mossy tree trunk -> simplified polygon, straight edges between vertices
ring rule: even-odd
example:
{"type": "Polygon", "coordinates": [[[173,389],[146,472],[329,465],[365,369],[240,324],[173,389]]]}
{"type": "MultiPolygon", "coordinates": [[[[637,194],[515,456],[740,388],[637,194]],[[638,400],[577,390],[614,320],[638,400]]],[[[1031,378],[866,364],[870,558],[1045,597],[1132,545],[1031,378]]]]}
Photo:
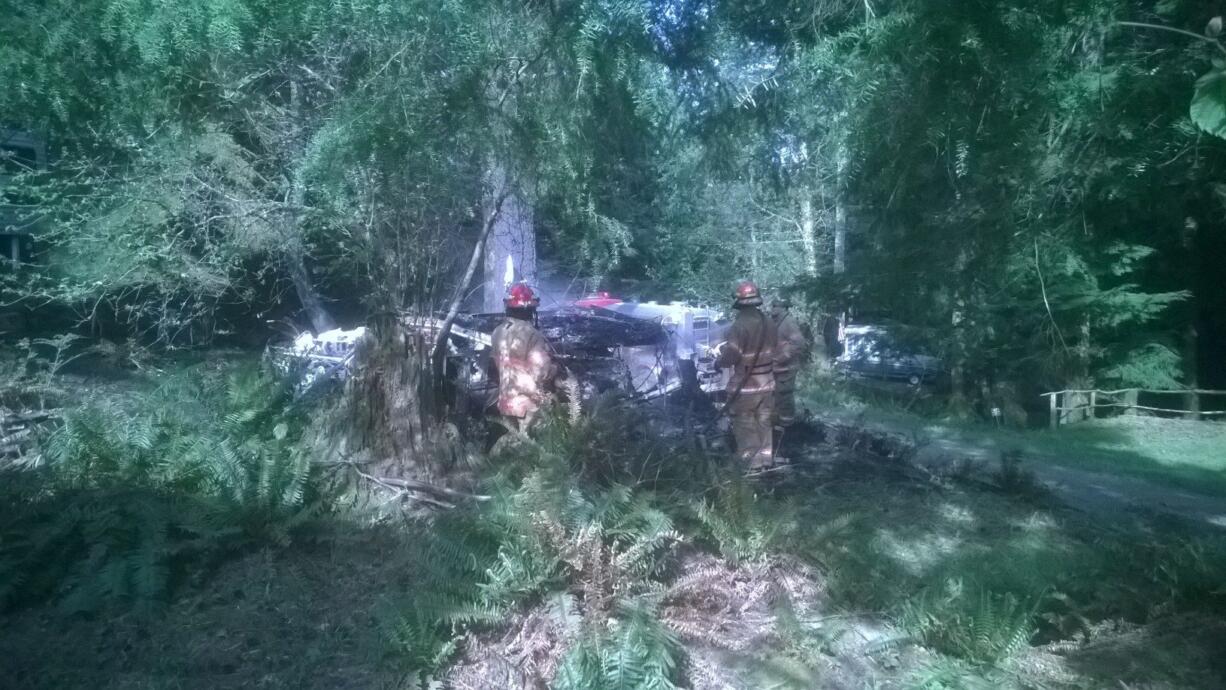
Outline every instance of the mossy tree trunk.
{"type": "Polygon", "coordinates": [[[345,437],[345,447],[349,454],[367,456],[373,474],[394,477],[429,477],[438,475],[444,469],[439,462],[442,433],[434,420],[434,400],[429,357],[432,344],[420,331],[407,327],[401,318],[390,314],[376,318],[365,341],[359,346],[353,377],[347,382],[337,420],[345,437]]]}

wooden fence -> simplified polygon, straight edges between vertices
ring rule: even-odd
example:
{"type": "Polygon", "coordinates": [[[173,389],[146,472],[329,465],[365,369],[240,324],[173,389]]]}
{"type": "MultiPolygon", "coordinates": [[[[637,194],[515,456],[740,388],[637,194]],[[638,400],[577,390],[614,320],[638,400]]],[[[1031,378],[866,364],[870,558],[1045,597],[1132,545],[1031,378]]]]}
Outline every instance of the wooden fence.
{"type": "Polygon", "coordinates": [[[1074,389],[1044,393],[1049,402],[1050,428],[1055,429],[1064,424],[1095,418],[1099,409],[1123,410],[1123,414],[1134,414],[1138,411],[1178,414],[1190,419],[1201,419],[1226,415],[1226,410],[1212,411],[1202,411],[1200,401],[1202,396],[1226,396],[1226,391],[1197,389],[1177,390],[1159,390],[1131,388],[1109,391],[1088,389],[1084,390],[1074,389]],[[1182,408],[1168,408],[1138,405],[1139,394],[1171,396],[1178,396],[1188,403],[1182,408]]]}

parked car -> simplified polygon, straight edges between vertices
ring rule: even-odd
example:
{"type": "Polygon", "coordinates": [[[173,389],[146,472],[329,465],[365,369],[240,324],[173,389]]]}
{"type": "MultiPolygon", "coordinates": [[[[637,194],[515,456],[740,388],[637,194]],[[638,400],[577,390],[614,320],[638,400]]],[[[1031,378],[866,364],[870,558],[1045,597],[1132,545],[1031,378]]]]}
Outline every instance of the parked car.
{"type": "Polygon", "coordinates": [[[914,337],[907,337],[904,328],[875,325],[849,325],[843,329],[842,353],[835,360],[836,369],[852,376],[887,380],[902,381],[915,385],[934,382],[943,374],[945,367],[940,359],[920,352],[914,337]]]}

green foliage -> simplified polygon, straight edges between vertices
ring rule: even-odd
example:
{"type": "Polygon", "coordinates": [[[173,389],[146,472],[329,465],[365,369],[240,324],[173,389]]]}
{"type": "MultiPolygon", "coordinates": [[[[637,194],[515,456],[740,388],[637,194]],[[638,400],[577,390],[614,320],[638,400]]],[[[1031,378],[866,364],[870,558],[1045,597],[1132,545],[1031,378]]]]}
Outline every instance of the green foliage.
{"type": "Polygon", "coordinates": [[[1183,376],[1183,361],[1179,354],[1167,346],[1157,343],[1150,343],[1124,353],[1113,353],[1109,361],[1115,362],[1101,370],[1100,374],[1105,381],[1121,387],[1136,387],[1164,390],[1175,390],[1183,387],[1181,380],[1183,376]]]}
{"type": "Polygon", "coordinates": [[[170,344],[208,342],[226,305],[237,303],[262,308],[280,299],[276,282],[291,280],[301,299],[313,291],[360,295],[377,310],[436,300],[453,286],[443,284],[470,249],[494,167],[504,171],[523,203],[550,210],[545,226],[560,253],[603,273],[629,252],[642,211],[625,207],[626,188],[648,189],[646,176],[629,163],[644,160],[653,111],[636,107],[636,85],[652,76],[646,8],[637,2],[581,3],[561,8],[493,2],[366,2],[213,0],[185,5],[148,0],[87,0],[83,2],[19,0],[8,12],[11,30],[0,64],[0,81],[16,86],[0,95],[0,121],[37,131],[60,151],[50,171],[20,186],[45,220],[38,232],[50,262],[30,267],[31,281],[9,284],[14,296],[74,309],[81,319],[111,321],[170,344]]]}
{"type": "Polygon", "coordinates": [[[1211,135],[1226,139],[1226,72],[1215,70],[1201,77],[1197,82],[1194,96],[1191,104],[1190,115],[1196,125],[1211,135]]]}
{"type": "Polygon", "coordinates": [[[671,690],[677,687],[674,682],[677,678],[682,652],[679,641],[644,607],[632,607],[615,622],[606,634],[586,637],[570,648],[560,667],[553,687],[559,690],[585,690],[589,688],[599,688],[613,690],[671,690]]]}
{"type": "Polygon", "coordinates": [[[926,591],[903,605],[900,617],[901,626],[931,648],[976,664],[997,665],[1012,657],[1027,646],[1035,631],[1036,605],[1019,600],[1012,592],[1001,595],[965,587],[961,580],[948,580],[940,591],[926,591]]]}
{"type": "Polygon", "coordinates": [[[722,556],[734,564],[760,562],[783,550],[797,531],[796,511],[793,505],[768,499],[760,495],[752,484],[739,478],[733,478],[714,489],[711,500],[704,499],[696,504],[695,511],[698,519],[722,556]]]}
{"type": "Polygon", "coordinates": [[[145,408],[132,413],[117,402],[94,402],[66,413],[62,424],[44,442],[47,465],[40,472],[41,490],[7,501],[10,520],[0,528],[0,579],[11,583],[3,596],[4,605],[26,604],[43,597],[57,597],[71,610],[86,610],[117,601],[147,606],[164,600],[185,572],[251,544],[283,544],[319,510],[319,495],[313,491],[312,467],[287,434],[290,427],[301,428],[301,422],[287,405],[289,392],[256,372],[238,373],[219,383],[192,382],[196,397],[182,397],[186,389],[172,386],[147,400],[145,408]]]}
{"type": "Polygon", "coordinates": [[[189,569],[207,566],[212,559],[242,546],[243,534],[224,511],[197,499],[159,494],[140,489],[109,488],[65,491],[26,505],[9,505],[10,515],[0,527],[0,598],[0,608],[28,605],[45,598],[59,598],[61,608],[67,612],[89,612],[109,604],[131,605],[144,610],[167,602],[173,586],[185,577],[189,569]]]}
{"type": "Polygon", "coordinates": [[[484,516],[489,529],[500,535],[501,545],[482,585],[484,599],[492,605],[503,605],[540,594],[547,589],[569,583],[584,594],[583,604],[592,615],[605,615],[620,597],[641,593],[645,584],[660,573],[667,548],[680,538],[667,515],[654,506],[650,496],[619,486],[590,495],[577,484],[548,479],[543,472],[530,475],[516,491],[502,492],[484,516]]]}
{"type": "Polygon", "coordinates": [[[488,543],[488,536],[475,532],[468,522],[445,519],[412,543],[415,567],[413,588],[410,595],[383,608],[379,622],[388,645],[411,669],[424,673],[433,673],[450,661],[457,649],[459,634],[466,626],[494,624],[504,619],[505,610],[486,603],[480,588],[485,576],[482,566],[489,561],[497,545],[488,543]]]}
{"type": "Polygon", "coordinates": [[[581,481],[603,487],[622,485],[656,490],[687,489],[707,481],[714,475],[709,458],[696,453],[681,440],[670,435],[650,433],[657,425],[648,408],[626,400],[615,393],[607,393],[594,399],[578,418],[572,419],[568,409],[560,406],[548,411],[534,430],[532,443],[522,446],[517,453],[520,461],[511,468],[529,467],[576,477],[581,481]]]}
{"type": "Polygon", "coordinates": [[[420,541],[418,583],[383,624],[391,644],[414,670],[435,673],[455,653],[457,640],[465,632],[506,620],[517,609],[544,601],[559,624],[587,636],[570,653],[568,676],[577,682],[593,673],[619,679],[620,687],[648,687],[676,675],[677,644],[645,612],[659,596],[672,547],[680,538],[669,516],[657,507],[652,494],[617,485],[599,489],[570,477],[557,458],[539,449],[532,461],[542,464],[518,480],[505,476],[495,479],[490,491],[493,498],[467,514],[443,516],[420,541]],[[648,685],[631,685],[635,678],[648,685]]]}
{"type": "Polygon", "coordinates": [[[985,676],[980,669],[971,667],[965,662],[958,659],[944,657],[924,665],[908,674],[905,681],[905,687],[921,690],[988,690],[1005,686],[1004,679],[993,678],[990,672],[985,676]]]}

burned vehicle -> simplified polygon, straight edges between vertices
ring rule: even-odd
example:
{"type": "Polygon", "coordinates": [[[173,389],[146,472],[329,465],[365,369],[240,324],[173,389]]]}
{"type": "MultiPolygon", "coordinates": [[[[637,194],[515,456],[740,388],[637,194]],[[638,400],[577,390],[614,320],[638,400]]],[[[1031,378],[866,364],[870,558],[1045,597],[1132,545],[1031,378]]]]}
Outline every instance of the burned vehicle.
{"type": "MultiPolygon", "coordinates": [[[[722,388],[722,378],[714,369],[707,342],[710,328],[700,321],[701,331],[688,327],[680,330],[653,314],[636,317],[603,308],[569,306],[537,313],[537,327],[553,350],[554,361],[577,383],[580,400],[588,401],[601,394],[613,392],[632,400],[655,400],[686,388],[692,392],[722,388]],[[686,387],[687,365],[697,364],[698,377],[689,379],[694,385],[686,387]]],[[[457,406],[479,416],[496,408],[498,381],[492,355],[492,333],[505,317],[501,314],[459,314],[449,329],[443,373],[454,388],[457,406]]],[[[337,330],[315,335],[303,332],[288,346],[269,349],[274,366],[285,375],[293,377],[299,396],[328,381],[344,381],[355,365],[355,350],[366,329],[337,330]]],[[[422,332],[431,343],[442,329],[443,319],[434,317],[405,319],[406,326],[422,332]]]]}
{"type": "MultiPolygon", "coordinates": [[[[566,376],[573,379],[583,402],[610,391],[634,401],[654,400],[674,394],[697,395],[723,390],[727,374],[714,367],[714,351],[729,323],[713,310],[676,303],[642,303],[611,300],[602,306],[576,304],[538,312],[536,325],[553,350],[553,357],[566,376]]],[[[454,392],[457,407],[475,416],[494,412],[498,394],[498,374],[492,358],[492,333],[506,316],[499,313],[458,314],[449,329],[443,371],[454,392]]],[[[288,346],[269,349],[275,368],[294,379],[299,396],[327,382],[346,380],[355,364],[355,350],[366,328],[301,334],[288,346]]],[[[443,318],[406,316],[404,324],[434,342],[443,325],[443,318]]]]}
{"type": "Polygon", "coordinates": [[[607,303],[602,305],[603,309],[634,318],[658,323],[666,330],[673,341],[683,381],[689,387],[709,393],[724,390],[728,373],[715,368],[715,349],[724,339],[731,322],[725,315],[708,307],[676,302],[640,302],[613,300],[606,297],[607,303]]]}
{"type": "Polygon", "coordinates": [[[366,336],[367,330],[364,326],[350,330],[334,329],[316,335],[308,331],[300,333],[288,346],[269,347],[265,354],[266,360],[278,374],[292,380],[295,398],[300,398],[309,393],[323,388],[332,382],[343,382],[349,377],[355,362],[357,345],[366,336]]]}
{"type": "MultiPolygon", "coordinates": [[[[602,393],[615,392],[634,400],[647,400],[661,397],[682,389],[683,382],[675,337],[659,322],[635,318],[600,308],[572,306],[538,312],[537,327],[553,350],[554,361],[577,382],[580,398],[587,401],[602,393]]],[[[505,317],[500,314],[463,314],[458,316],[451,329],[445,370],[455,385],[458,397],[476,410],[490,410],[495,406],[498,392],[497,372],[492,360],[491,335],[505,317]]]]}

